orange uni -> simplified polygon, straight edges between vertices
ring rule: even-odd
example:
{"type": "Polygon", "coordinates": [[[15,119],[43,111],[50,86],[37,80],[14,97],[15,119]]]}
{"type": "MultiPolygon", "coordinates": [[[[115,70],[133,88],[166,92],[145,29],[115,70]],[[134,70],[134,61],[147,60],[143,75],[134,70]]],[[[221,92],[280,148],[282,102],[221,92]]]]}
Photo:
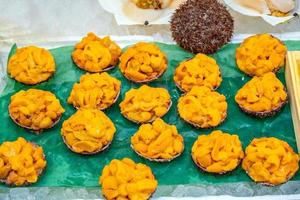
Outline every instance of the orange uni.
{"type": "Polygon", "coordinates": [[[131,137],[131,144],[134,150],[139,154],[144,157],[148,159],[161,160],[171,160],[181,154],[184,148],[183,138],[178,132],[176,126],[167,124],[162,119],[158,118],[151,124],[144,124],[140,126],[138,131],[131,137]]]}
{"type": "Polygon", "coordinates": [[[86,74],[81,76],[79,83],[75,83],[67,102],[77,108],[97,108],[103,110],[111,106],[117,99],[120,92],[121,86],[121,82],[117,79],[111,76],[108,73],[104,72],[102,73],[86,74]]]}
{"type": "Polygon", "coordinates": [[[39,176],[42,172],[46,166],[46,162],[43,150],[43,148],[25,140],[24,138],[20,137],[15,141],[11,142],[5,142],[0,145],[0,179],[4,181],[6,184],[20,186],[29,184],[37,182],[39,176]]]}
{"type": "Polygon", "coordinates": [[[94,33],[88,33],[86,37],[83,38],[80,42],[75,45],[75,49],[72,53],[72,57],[77,66],[82,69],[91,72],[100,72],[104,71],[117,64],[119,57],[121,54],[121,49],[115,42],[111,40],[109,36],[102,38],[97,37],[94,33]]]}
{"type": "Polygon", "coordinates": [[[218,130],[212,132],[208,135],[202,135],[198,137],[194,144],[192,148],[192,157],[195,163],[204,170],[208,172],[217,173],[225,173],[234,170],[238,165],[243,158],[244,154],[241,143],[237,135],[231,135],[218,130]]]}
{"type": "Polygon", "coordinates": [[[297,171],[299,167],[299,157],[293,150],[286,142],[273,137],[268,138],[264,137],[255,139],[249,144],[245,151],[246,155],[242,163],[242,167],[255,182],[259,182],[272,185],[276,185],[281,184],[289,180],[297,171]]]}
{"type": "Polygon", "coordinates": [[[99,179],[99,183],[102,187],[102,192],[105,198],[109,200],[122,199],[141,200],[145,200],[149,199],[151,195],[155,192],[158,184],[150,168],[145,165],[140,163],[136,163],[129,158],[125,158],[121,160],[113,159],[108,165],[104,167],[101,175],[99,179]]]}
{"type": "Polygon", "coordinates": [[[201,54],[199,53],[193,58],[189,60],[180,63],[180,65],[176,68],[174,76],[174,80],[180,89],[186,92],[191,90],[193,86],[205,86],[211,89],[215,89],[220,85],[222,80],[220,71],[219,67],[214,59],[205,55],[206,54],[201,54]]]}
{"type": "Polygon", "coordinates": [[[22,90],[18,92],[11,97],[11,101],[9,105],[9,112],[12,119],[18,124],[23,127],[37,131],[50,128],[56,124],[64,112],[65,111],[61,105],[59,100],[55,96],[55,95],[50,92],[36,89],[30,89],[26,91],[22,90]]]}
{"type": "Polygon", "coordinates": [[[167,59],[165,55],[155,44],[149,43],[140,42],[130,47],[121,55],[120,60],[120,69],[124,76],[130,80],[136,82],[146,82],[151,81],[157,78],[162,75],[167,68],[167,59]]]}
{"type": "Polygon", "coordinates": [[[110,144],[116,131],[116,129],[113,123],[102,111],[95,109],[80,109],[62,124],[61,134],[64,140],[71,150],[77,153],[95,153],[100,151],[106,147],[110,144]]]}
{"type": "Polygon", "coordinates": [[[18,48],[16,52],[9,60],[8,66],[7,70],[11,77],[20,82],[25,84],[32,85],[45,81],[53,75],[55,71],[55,62],[53,57],[49,51],[45,49],[34,46],[27,46],[29,47],[18,48]]]}
{"type": "Polygon", "coordinates": [[[275,72],[284,66],[287,49],[283,43],[278,39],[271,35],[267,34],[259,34],[250,37],[244,40],[242,44],[237,48],[236,53],[236,59],[237,65],[240,70],[251,76],[260,76],[266,73],[271,72],[275,72]]]}

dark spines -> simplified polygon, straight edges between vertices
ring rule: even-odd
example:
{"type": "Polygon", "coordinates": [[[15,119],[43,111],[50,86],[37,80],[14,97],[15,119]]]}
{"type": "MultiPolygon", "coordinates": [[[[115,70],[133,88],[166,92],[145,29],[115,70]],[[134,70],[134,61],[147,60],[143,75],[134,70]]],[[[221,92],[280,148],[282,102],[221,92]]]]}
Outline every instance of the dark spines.
{"type": "Polygon", "coordinates": [[[210,54],[215,52],[224,45],[230,41],[233,34],[234,24],[233,18],[227,10],[226,7],[215,0],[188,0],[178,8],[173,15],[171,19],[171,30],[173,39],[183,48],[193,53],[199,53],[210,54]]]}

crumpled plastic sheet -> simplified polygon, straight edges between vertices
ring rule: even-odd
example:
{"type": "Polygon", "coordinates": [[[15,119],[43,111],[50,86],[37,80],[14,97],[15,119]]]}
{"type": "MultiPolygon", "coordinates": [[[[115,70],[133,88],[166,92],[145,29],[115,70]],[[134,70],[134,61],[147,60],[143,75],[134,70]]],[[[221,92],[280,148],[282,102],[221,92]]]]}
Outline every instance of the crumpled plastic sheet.
{"type": "MultiPolygon", "coordinates": [[[[42,146],[45,151],[47,162],[47,168],[37,183],[27,188],[18,188],[12,189],[7,193],[8,188],[2,185],[0,191],[0,198],[18,194],[24,192],[28,194],[28,198],[37,191],[41,191],[51,199],[51,195],[57,192],[64,195],[86,195],[97,195],[91,198],[101,197],[99,192],[98,181],[102,168],[114,158],[130,157],[137,162],[145,163],[151,167],[159,183],[159,187],[154,196],[197,196],[226,194],[236,196],[243,196],[287,194],[299,193],[299,182],[300,176],[299,171],[291,182],[275,187],[268,187],[253,183],[240,166],[232,172],[225,175],[214,175],[202,172],[193,164],[190,154],[191,146],[199,134],[206,134],[213,131],[196,129],[180,120],[176,110],[177,100],[181,93],[176,87],[172,80],[174,68],[182,61],[194,56],[184,51],[175,45],[160,44],[160,48],[168,55],[169,65],[167,72],[159,79],[149,85],[154,86],[166,87],[171,94],[173,103],[172,107],[164,119],[168,123],[175,124],[185,140],[185,151],[180,157],[169,163],[154,163],[141,158],[130,149],[130,136],[138,129],[137,125],[130,122],[121,116],[118,105],[123,98],[126,91],[133,87],[138,88],[139,84],[133,84],[123,77],[118,68],[114,69],[108,72],[122,81],[122,88],[120,97],[116,104],[105,113],[114,121],[117,128],[117,133],[111,146],[105,152],[92,156],[84,156],[73,153],[63,143],[60,134],[60,129],[62,122],[74,113],[75,109],[65,102],[74,83],[78,81],[80,76],[85,73],[74,65],[71,58],[72,46],[57,48],[51,50],[56,62],[57,70],[54,76],[49,81],[32,87],[52,91],[60,99],[63,106],[66,110],[60,123],[53,128],[44,132],[40,135],[36,135],[14,124],[9,117],[7,108],[11,95],[20,90],[31,88],[7,78],[7,85],[0,97],[0,109],[3,114],[0,117],[1,142],[8,140],[13,140],[21,136],[42,146]],[[64,192],[58,192],[65,187],[64,192]]],[[[237,44],[228,44],[212,56],[217,60],[222,72],[223,81],[218,91],[226,96],[229,107],[227,120],[223,124],[216,128],[234,134],[238,134],[245,148],[253,138],[265,136],[273,136],[285,140],[296,150],[296,145],[289,104],[284,107],[282,111],[273,117],[261,120],[249,116],[240,111],[234,100],[234,96],[237,90],[251,78],[240,72],[236,66],[234,57],[237,44]]],[[[290,50],[300,50],[300,41],[285,42],[290,50]]],[[[284,74],[282,69],[277,75],[284,83],[284,74]]],[[[15,45],[10,53],[15,53],[15,45]]],[[[66,200],[69,196],[63,196],[66,200]]]]}
{"type": "MultiPolygon", "coordinates": [[[[233,200],[239,197],[244,197],[259,196],[260,199],[274,199],[273,195],[280,195],[280,198],[285,200],[292,199],[299,199],[299,195],[292,195],[300,193],[300,181],[289,181],[288,183],[275,187],[270,187],[248,182],[217,184],[182,185],[167,185],[159,186],[152,199],[157,200],[169,200],[173,198],[185,200],[198,200],[202,197],[201,199],[207,200],[209,196],[218,196],[224,199],[233,200]]],[[[99,187],[28,187],[20,187],[22,188],[0,189],[0,200],[9,200],[11,199],[16,200],[54,200],[61,199],[59,200],[80,199],[103,199],[99,187]]]]}

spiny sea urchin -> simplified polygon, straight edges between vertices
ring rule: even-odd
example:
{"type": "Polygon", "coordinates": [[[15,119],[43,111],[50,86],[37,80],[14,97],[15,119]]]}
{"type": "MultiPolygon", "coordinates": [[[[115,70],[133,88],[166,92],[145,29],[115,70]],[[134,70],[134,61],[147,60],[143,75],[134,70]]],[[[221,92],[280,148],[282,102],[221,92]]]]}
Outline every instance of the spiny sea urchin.
{"type": "Polygon", "coordinates": [[[216,0],[188,0],[178,8],[173,15],[171,19],[171,30],[173,39],[183,48],[193,53],[201,53],[210,54],[215,52],[224,45],[230,41],[233,33],[234,23],[233,18],[227,10],[225,6],[221,4],[216,0]]]}

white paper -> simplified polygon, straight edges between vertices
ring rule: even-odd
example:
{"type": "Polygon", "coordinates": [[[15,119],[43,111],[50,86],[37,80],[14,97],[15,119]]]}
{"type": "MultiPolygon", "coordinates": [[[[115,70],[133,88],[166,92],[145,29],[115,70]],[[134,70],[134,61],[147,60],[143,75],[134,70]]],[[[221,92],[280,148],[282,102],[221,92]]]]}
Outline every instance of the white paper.
{"type": "MultiPolygon", "coordinates": [[[[144,24],[145,20],[138,21],[131,18],[124,11],[124,5],[127,4],[132,4],[135,8],[136,6],[128,0],[98,0],[103,9],[113,14],[116,20],[119,25],[129,25],[144,24]]],[[[170,19],[177,6],[171,6],[173,7],[168,7],[164,9],[158,10],[148,9],[144,9],[132,8],[132,12],[134,13],[139,12],[142,14],[152,16],[148,18],[150,19],[145,19],[151,24],[169,24],[170,19]],[[155,16],[155,18],[152,17],[155,16]]],[[[184,0],[179,1],[179,0],[175,1],[178,2],[183,2],[184,0]]]]}
{"type": "Polygon", "coordinates": [[[299,0],[296,0],[296,7],[291,13],[291,15],[284,17],[277,17],[266,14],[262,14],[257,11],[253,10],[254,9],[247,8],[238,4],[235,0],[223,0],[228,6],[237,12],[238,12],[244,15],[258,17],[262,17],[265,21],[273,26],[275,26],[281,23],[287,22],[288,21],[295,17],[294,15],[293,17],[293,13],[298,13],[300,12],[299,5],[299,0]]]}

